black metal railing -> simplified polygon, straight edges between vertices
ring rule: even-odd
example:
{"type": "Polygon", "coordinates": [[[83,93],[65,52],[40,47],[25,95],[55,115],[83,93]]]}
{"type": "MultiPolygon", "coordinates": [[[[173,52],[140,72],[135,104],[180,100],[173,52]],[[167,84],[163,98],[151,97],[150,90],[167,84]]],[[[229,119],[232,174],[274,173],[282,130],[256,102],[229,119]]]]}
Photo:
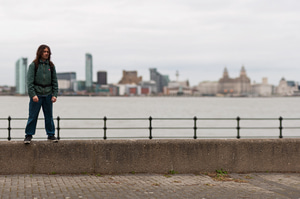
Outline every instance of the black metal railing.
{"type": "MultiPolygon", "coordinates": [[[[202,118],[198,117],[188,118],[155,118],[151,117],[145,118],[110,118],[106,117],[100,118],[61,118],[59,116],[53,119],[56,120],[56,134],[58,139],[61,139],[61,133],[65,130],[95,130],[99,131],[99,136],[91,138],[96,139],[120,138],[118,139],[127,138],[144,138],[148,139],[159,138],[175,138],[169,135],[169,137],[153,136],[153,130],[187,130],[185,134],[188,134],[188,136],[181,136],[176,138],[191,138],[195,139],[202,138],[209,138],[202,135],[203,130],[233,130],[230,132],[236,131],[235,136],[231,137],[227,136],[229,138],[234,138],[241,139],[241,130],[267,130],[265,129],[274,130],[278,130],[278,133],[274,133],[271,137],[283,138],[283,129],[300,129],[300,126],[287,126],[283,127],[283,121],[295,120],[300,122],[300,118],[285,118],[281,117],[277,118],[243,118],[239,117],[233,118],[202,118]],[[148,130],[148,135],[143,137],[108,137],[108,132],[113,130],[148,130]],[[100,122],[92,127],[63,127],[60,125],[66,121],[95,121],[100,122]],[[124,127],[117,125],[108,125],[108,121],[147,121],[149,124],[142,126],[128,126],[124,127]],[[240,121],[278,121],[277,126],[242,126],[240,121]],[[168,121],[190,121],[193,123],[189,126],[177,126],[155,125],[155,121],[161,121],[159,122],[168,121]],[[233,126],[220,126],[217,121],[227,121],[225,120],[234,121],[237,123],[233,126]],[[204,121],[213,121],[215,125],[211,126],[206,126],[199,123],[204,121]]],[[[24,127],[15,127],[12,125],[12,121],[28,120],[25,118],[13,118],[9,116],[8,118],[0,118],[0,121],[7,120],[7,127],[0,127],[1,134],[0,135],[0,139],[5,139],[9,140],[16,139],[22,139],[20,138],[12,136],[12,131],[19,130],[24,130],[24,127]],[[7,137],[1,137],[2,132],[7,130],[7,137]]],[[[73,138],[69,137],[63,137],[63,139],[86,139],[89,137],[77,137],[73,138]]],[[[224,138],[221,136],[215,136],[212,138],[224,138]]],[[[291,137],[300,137],[298,133],[298,135],[291,137]]],[[[39,120],[43,120],[43,118],[39,118],[39,120]]],[[[44,129],[42,128],[36,128],[39,129],[44,129]]]]}

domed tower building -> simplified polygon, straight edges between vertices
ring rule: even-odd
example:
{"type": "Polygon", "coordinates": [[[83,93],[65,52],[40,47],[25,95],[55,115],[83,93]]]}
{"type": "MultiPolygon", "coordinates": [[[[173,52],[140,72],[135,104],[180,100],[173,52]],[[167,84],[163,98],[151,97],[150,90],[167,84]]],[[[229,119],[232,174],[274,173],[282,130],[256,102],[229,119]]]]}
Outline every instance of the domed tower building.
{"type": "Polygon", "coordinates": [[[235,79],[237,92],[239,95],[244,96],[250,94],[251,90],[251,81],[249,77],[247,77],[246,71],[244,66],[242,66],[241,70],[240,75],[239,77],[235,79]]]}
{"type": "Polygon", "coordinates": [[[223,73],[223,77],[219,80],[218,85],[218,93],[226,95],[231,94],[233,94],[235,91],[235,86],[234,79],[229,77],[229,74],[227,69],[226,66],[223,73]]]}
{"type": "Polygon", "coordinates": [[[245,68],[243,65],[240,74],[240,76],[236,78],[230,78],[228,72],[227,68],[225,67],[223,74],[223,77],[219,80],[218,85],[218,93],[220,94],[234,96],[245,96],[251,93],[251,82],[250,78],[247,77],[245,68]]]}

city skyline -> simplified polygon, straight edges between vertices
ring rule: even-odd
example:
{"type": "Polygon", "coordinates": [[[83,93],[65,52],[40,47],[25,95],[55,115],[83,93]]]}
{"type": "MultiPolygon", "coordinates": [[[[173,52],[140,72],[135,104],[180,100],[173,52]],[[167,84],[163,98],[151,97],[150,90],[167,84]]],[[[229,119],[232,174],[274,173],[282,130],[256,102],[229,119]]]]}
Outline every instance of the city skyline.
{"type": "MultiPolygon", "coordinates": [[[[91,53],[85,53],[85,64],[83,67],[85,70],[85,78],[76,78],[78,82],[79,81],[82,81],[87,82],[88,78],[88,82],[97,83],[98,78],[98,74],[99,72],[103,72],[107,73],[106,79],[107,84],[117,84],[121,80],[122,76],[121,72],[128,71],[137,71],[139,74],[139,71],[135,69],[129,70],[123,69],[125,70],[120,71],[120,75],[119,78],[120,79],[115,82],[107,82],[107,80],[109,77],[109,72],[105,71],[99,71],[101,70],[95,71],[93,69],[93,57],[91,53]]],[[[287,80],[298,82],[300,81],[293,79],[288,79],[284,77],[283,77],[278,80],[278,84],[274,84],[270,82],[268,77],[267,76],[263,77],[258,81],[252,81],[251,76],[248,74],[247,69],[243,64],[241,68],[246,71],[251,81],[250,83],[253,84],[258,83],[262,83],[263,79],[267,78],[268,83],[275,86],[279,84],[281,79],[283,78],[287,80]]],[[[180,79],[180,71],[176,70],[178,71],[174,71],[174,77],[169,81],[189,81],[189,79],[180,79]]],[[[198,86],[199,83],[207,81],[218,81],[223,77],[220,74],[219,78],[215,79],[204,79],[203,81],[199,82],[196,84],[190,84],[192,88],[192,86],[198,86]]],[[[222,71],[222,75],[225,69],[226,70],[228,74],[229,77],[234,78],[240,75],[238,74],[234,75],[236,76],[231,75],[230,71],[228,67],[224,67],[222,71]]],[[[56,69],[58,74],[59,73],[66,73],[75,72],[76,76],[78,77],[78,75],[77,71],[73,70],[74,71],[59,71],[59,69],[56,69]]],[[[16,68],[14,72],[15,75],[14,79],[15,81],[14,85],[8,85],[9,86],[16,86],[17,82],[17,70],[16,68]]],[[[158,68],[149,68],[148,71],[148,76],[150,77],[152,73],[151,71],[152,69],[156,69],[158,68]]],[[[24,64],[27,64],[27,59],[29,58],[26,58],[22,57],[17,60],[17,64],[19,60],[23,60],[26,59],[26,63],[24,64]]],[[[145,78],[141,75],[143,81],[149,81],[150,79],[145,78]]],[[[166,75],[170,78],[170,74],[164,74],[162,75],[166,75]]],[[[240,73],[241,69],[239,69],[238,73],[240,73]]],[[[0,86],[3,86],[8,84],[4,84],[0,86]]],[[[158,72],[161,73],[159,69],[158,70],[158,72]]]]}
{"type": "Polygon", "coordinates": [[[300,61],[298,54],[300,47],[299,23],[300,19],[300,2],[296,0],[282,1],[266,0],[262,1],[254,0],[245,1],[235,0],[208,0],[198,1],[194,0],[162,1],[157,0],[149,1],[128,0],[102,1],[91,0],[87,1],[79,0],[75,2],[70,0],[62,1],[57,0],[40,2],[33,0],[17,2],[0,0],[1,31],[0,44],[0,64],[2,71],[0,75],[0,85],[14,85],[14,62],[21,57],[28,57],[28,64],[33,60],[38,46],[44,43],[51,47],[52,55],[52,60],[59,72],[74,71],[78,72],[78,79],[85,79],[84,69],[85,59],[84,54],[89,51],[93,56],[93,65],[94,71],[108,71],[108,83],[118,82],[123,70],[137,70],[145,80],[149,79],[149,68],[156,68],[163,74],[168,74],[171,80],[176,79],[176,70],[180,73],[179,80],[189,80],[192,86],[206,80],[218,80],[222,74],[223,68],[228,67],[230,77],[238,76],[240,67],[244,65],[252,82],[260,82],[263,77],[268,77],[270,83],[276,85],[282,77],[289,80],[299,81],[300,61]],[[47,26],[47,30],[33,27],[47,26]]]}

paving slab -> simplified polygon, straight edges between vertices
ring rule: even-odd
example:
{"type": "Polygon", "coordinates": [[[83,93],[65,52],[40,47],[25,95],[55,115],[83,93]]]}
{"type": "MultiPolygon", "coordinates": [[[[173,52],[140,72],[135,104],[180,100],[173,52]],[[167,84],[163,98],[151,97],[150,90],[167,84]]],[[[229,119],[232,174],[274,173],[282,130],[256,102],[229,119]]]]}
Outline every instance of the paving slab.
{"type": "Polygon", "coordinates": [[[58,175],[54,174],[44,175],[37,174],[27,175],[0,175],[0,199],[11,198],[31,198],[36,199],[45,198],[59,198],[63,199],[84,198],[90,199],[103,198],[128,198],[132,199],[139,198],[157,198],[161,199],[168,198],[195,198],[199,199],[218,198],[270,198],[285,199],[289,198],[296,199],[300,199],[300,173],[251,173],[249,174],[229,174],[229,181],[217,181],[213,178],[203,174],[196,175],[192,174],[133,174],[111,175],[88,174],[76,175],[58,175]]]}

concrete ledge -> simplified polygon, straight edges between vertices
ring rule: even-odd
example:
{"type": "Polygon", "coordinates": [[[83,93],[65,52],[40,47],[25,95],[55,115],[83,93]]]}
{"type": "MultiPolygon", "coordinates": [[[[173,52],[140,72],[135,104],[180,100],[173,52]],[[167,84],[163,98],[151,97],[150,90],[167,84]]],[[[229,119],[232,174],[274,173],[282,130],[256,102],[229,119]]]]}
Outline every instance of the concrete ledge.
{"type": "Polygon", "coordinates": [[[187,140],[178,139],[174,140],[96,140],[74,141],[59,141],[59,143],[50,143],[46,141],[34,141],[29,145],[24,145],[22,141],[0,141],[0,174],[45,174],[49,173],[76,174],[85,172],[106,174],[135,172],[142,173],[166,173],[171,170],[181,173],[189,173],[210,172],[222,168],[227,171],[236,173],[247,172],[300,172],[300,139],[227,139],[187,140]]]}

